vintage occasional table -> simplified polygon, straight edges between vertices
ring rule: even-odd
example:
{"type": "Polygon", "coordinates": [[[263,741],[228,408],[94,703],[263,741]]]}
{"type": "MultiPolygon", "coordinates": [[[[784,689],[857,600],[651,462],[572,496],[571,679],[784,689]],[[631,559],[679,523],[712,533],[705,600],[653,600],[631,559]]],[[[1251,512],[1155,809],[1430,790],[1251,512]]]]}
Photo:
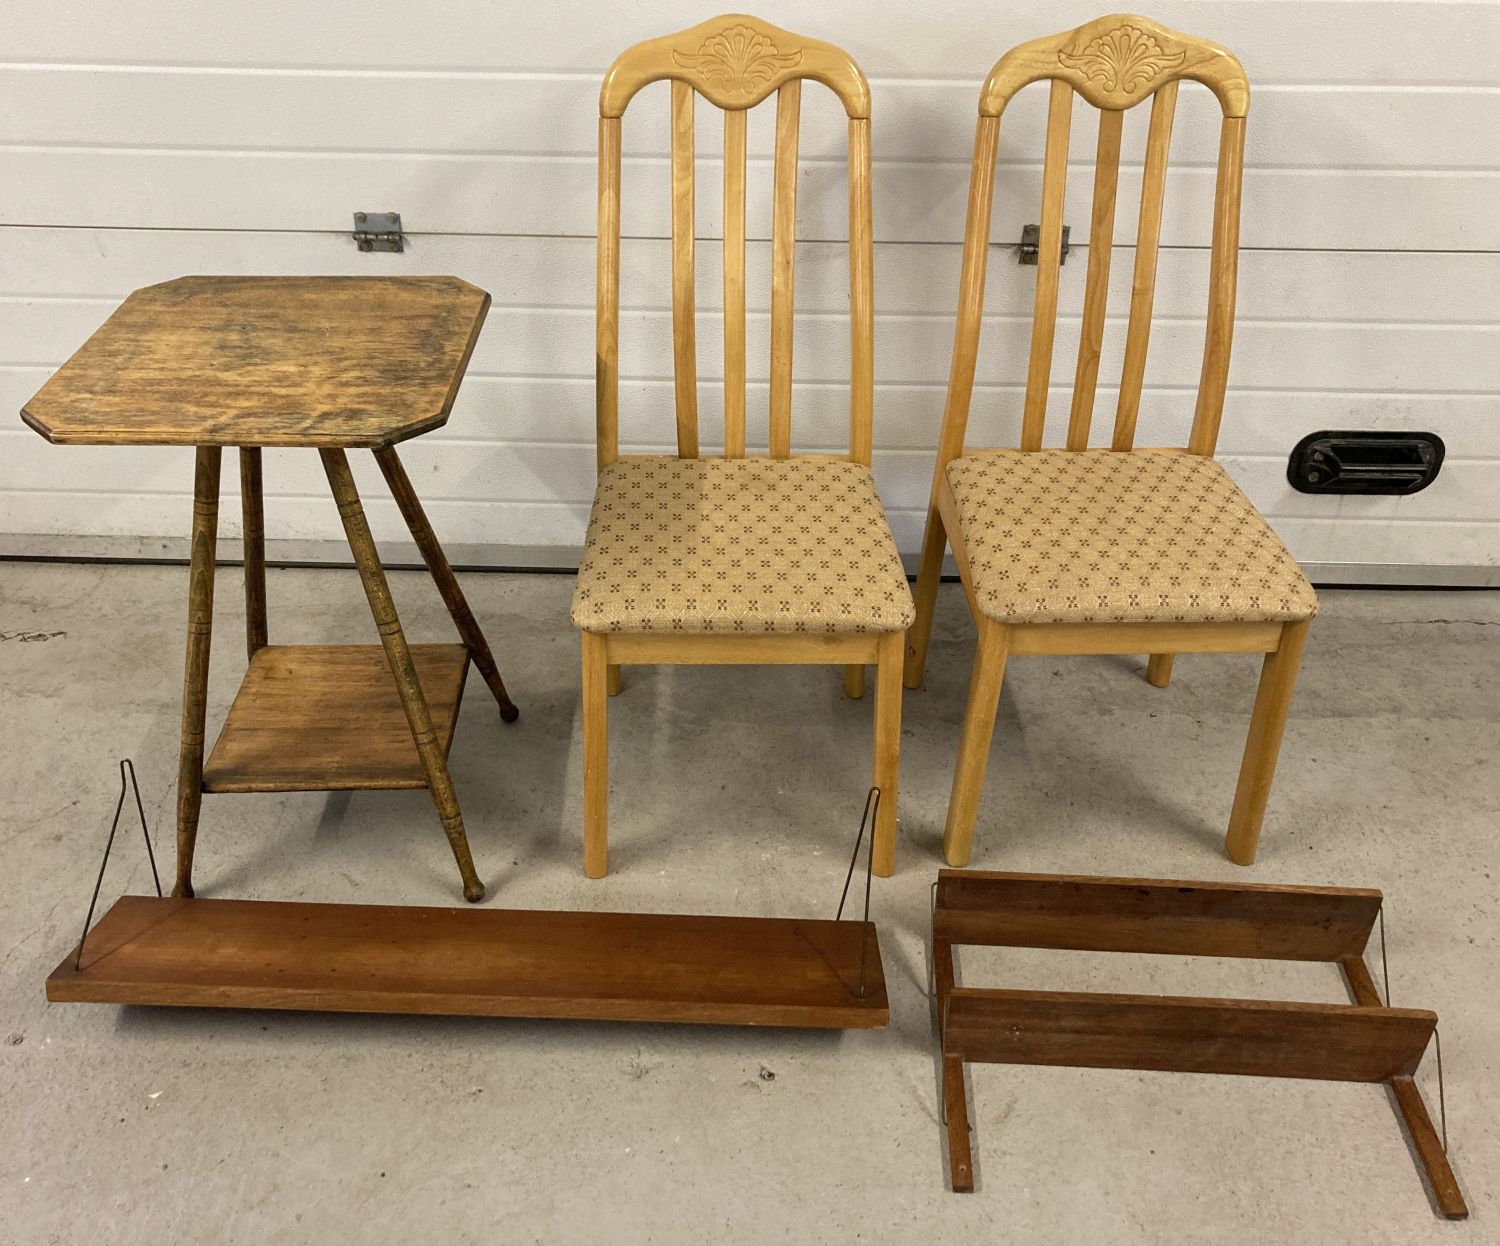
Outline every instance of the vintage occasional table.
{"type": "Polygon", "coordinates": [[[482,900],[485,888],[476,873],[446,761],[470,660],[479,669],[508,723],[517,717],[487,644],[396,453],[395,444],[445,424],[490,302],[486,292],[453,277],[196,277],[181,278],[134,292],[22,410],[24,422],[56,444],[189,445],[196,449],[187,642],[178,784],[176,896],[192,897],[192,864],[203,793],[428,788],[458,864],[467,901],[482,900]],[[317,448],[373,615],[381,646],[268,645],[261,448],[317,448]],[[212,752],[204,761],[206,697],[212,623],[221,457],[224,446],[239,447],[249,667],[212,752]],[[350,448],[370,448],[462,638],[460,645],[408,645],[346,457],[350,448]]]}

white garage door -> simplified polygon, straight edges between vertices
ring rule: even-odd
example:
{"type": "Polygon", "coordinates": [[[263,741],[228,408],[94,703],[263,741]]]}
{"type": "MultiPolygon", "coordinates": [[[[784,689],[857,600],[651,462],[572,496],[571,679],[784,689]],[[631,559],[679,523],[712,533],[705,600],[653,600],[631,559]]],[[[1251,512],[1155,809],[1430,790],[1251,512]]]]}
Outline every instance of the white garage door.
{"type": "MultiPolygon", "coordinates": [[[[630,42],[698,22],[712,12],[701,3],[527,5],[445,0],[415,6],[160,0],[148,7],[27,4],[8,14],[0,72],[0,408],[14,412],[130,289],[186,273],[453,272],[491,290],[495,302],[451,423],[406,452],[439,531],[463,561],[567,566],[576,558],[592,490],[594,148],[599,76],[630,42]],[[403,255],[357,253],[347,231],[359,210],[399,210],[412,239],[403,255]]],[[[1157,0],[1155,18],[1235,49],[1252,77],[1238,327],[1220,457],[1321,581],[1494,582],[1500,532],[1500,93],[1494,74],[1500,5],[1391,0],[1157,0]],[[1327,428],[1413,429],[1440,433],[1449,455],[1436,484],[1407,498],[1305,496],[1285,483],[1286,453],[1304,433],[1327,428]]],[[[846,46],[872,78],[876,170],[877,476],[903,551],[917,549],[950,347],[977,89],[993,60],[1010,45],[1097,16],[1098,4],[775,0],[756,10],[769,21],[846,46]]],[[[188,451],[50,447],[10,417],[0,429],[0,552],[180,553],[190,514],[188,451]]],[[[627,116],[622,299],[622,441],[638,451],[672,444],[666,91],[643,93],[627,116]]],[[[843,119],[830,93],[810,88],[804,96],[794,439],[802,447],[836,447],[846,419],[843,119]]],[[[1179,105],[1141,443],[1181,442],[1187,431],[1200,351],[1217,110],[1205,89],[1188,84],[1179,105]]],[[[1024,376],[1032,272],[996,247],[973,439],[1014,445],[1024,376]]],[[[267,453],[268,533],[280,554],[340,558],[339,525],[313,455],[267,453]]],[[[700,402],[706,430],[719,401],[717,120],[700,105],[700,402]]],[[[994,237],[1009,241],[1038,216],[1043,88],[1032,88],[1006,114],[994,237]]],[[[752,371],[767,352],[770,109],[751,118],[751,167],[752,371]]],[[[1069,384],[1085,264],[1081,247],[1064,269],[1056,383],[1069,384]]],[[[1128,125],[1118,238],[1131,241],[1145,110],[1128,125]]],[[[1091,179],[1081,164],[1070,177],[1067,221],[1085,237],[1091,179]]],[[[1077,109],[1073,152],[1092,155],[1094,112],[1077,109]]],[[[377,536],[400,541],[394,506],[374,504],[377,536]]],[[[1116,261],[1112,314],[1126,308],[1129,255],[1116,261]]],[[[1100,383],[1118,371],[1120,322],[1113,318],[1100,383]]],[[[751,392],[750,426],[764,428],[765,385],[751,392]]]]}

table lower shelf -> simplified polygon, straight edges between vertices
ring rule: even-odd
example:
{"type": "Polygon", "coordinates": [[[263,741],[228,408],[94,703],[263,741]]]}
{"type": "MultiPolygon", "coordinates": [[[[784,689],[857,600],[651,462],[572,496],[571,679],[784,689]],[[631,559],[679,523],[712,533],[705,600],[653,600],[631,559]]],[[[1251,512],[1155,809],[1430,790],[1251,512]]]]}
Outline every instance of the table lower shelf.
{"type": "MultiPolygon", "coordinates": [[[[427,780],[382,646],[266,646],[255,653],[203,772],[204,792],[262,792],[426,788],[427,780]]],[[[470,657],[464,645],[413,645],[410,650],[443,752],[450,748],[470,657]]]]}
{"type": "Polygon", "coordinates": [[[443,1015],[468,1015],[829,1028],[880,1028],[888,1023],[887,997],[875,926],[863,922],[735,917],[377,906],[126,896],[89,933],[81,971],[71,955],[47,978],[50,1001],[443,1015]],[[862,944],[866,941],[865,992],[859,995],[862,944]]]}

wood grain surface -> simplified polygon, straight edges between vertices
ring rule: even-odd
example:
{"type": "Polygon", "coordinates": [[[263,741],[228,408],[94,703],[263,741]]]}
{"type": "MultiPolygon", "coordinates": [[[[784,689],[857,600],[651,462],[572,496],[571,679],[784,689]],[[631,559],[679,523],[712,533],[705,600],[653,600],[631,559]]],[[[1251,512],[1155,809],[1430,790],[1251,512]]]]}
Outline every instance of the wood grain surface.
{"type": "MultiPolygon", "coordinates": [[[[323,790],[420,789],[429,785],[382,646],[272,646],[257,650],[202,774],[205,792],[255,792],[323,790]]],[[[465,645],[412,645],[411,652],[443,754],[450,748],[469,659],[465,645]]]]}
{"type": "Polygon", "coordinates": [[[725,110],[745,110],[755,106],[789,81],[810,78],[823,83],[835,93],[850,118],[869,118],[871,96],[866,78],[848,54],[838,47],[781,29],[750,15],[729,14],[715,17],[690,28],[635,44],[622,53],[608,70],[600,91],[600,115],[606,118],[620,118],[634,95],[647,84],[666,78],[685,82],[711,103],[725,110]]]}
{"type": "Polygon", "coordinates": [[[354,447],[383,447],[444,424],[490,303],[489,294],[454,277],[255,277],[193,276],[136,290],[22,409],[24,421],[54,443],[354,447]]]}
{"type": "Polygon", "coordinates": [[[940,870],[934,924],[938,935],[955,943],[1163,954],[1330,961],[1361,955],[1381,906],[1381,892],[1373,890],[1076,876],[1045,876],[998,872],[940,870]]]}
{"type": "Polygon", "coordinates": [[[1314,1003],[1115,994],[972,989],[959,987],[948,994],[943,1052],[969,1061],[1210,1073],[1370,1082],[1411,1075],[1420,1062],[1438,1018],[1431,1011],[1314,1003]]]}

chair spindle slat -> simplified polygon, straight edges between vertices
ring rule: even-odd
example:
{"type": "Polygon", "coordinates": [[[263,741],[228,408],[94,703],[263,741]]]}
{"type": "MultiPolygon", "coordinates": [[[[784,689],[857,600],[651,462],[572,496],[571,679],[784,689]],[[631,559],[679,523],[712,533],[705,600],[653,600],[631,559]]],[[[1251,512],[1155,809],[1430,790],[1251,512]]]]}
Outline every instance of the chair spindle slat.
{"type": "Polygon", "coordinates": [[[1245,122],[1245,117],[1227,117],[1222,120],[1216,187],[1209,288],[1209,304],[1204,354],[1194,418],[1188,445],[1189,453],[1210,456],[1214,454],[1225,397],[1235,314],[1245,122]]]}
{"type": "Polygon", "coordinates": [[[969,408],[971,403],[981,329],[1000,122],[1000,117],[981,115],[976,126],[968,197],[955,334],[947,393],[928,508],[916,592],[916,617],[908,634],[905,685],[914,688],[921,685],[945,549],[948,542],[941,510],[941,497],[949,463],[964,454],[969,408]]]}
{"type": "Polygon", "coordinates": [[[688,83],[675,79],[671,84],[672,263],[674,377],[678,456],[686,458],[698,456],[697,374],[694,229],[695,207],[695,151],[694,128],[695,92],[688,83]]]}
{"type": "Polygon", "coordinates": [[[1088,448],[1107,305],[1123,119],[1122,110],[1100,110],[1083,316],[1066,445],[1070,451],[1088,448]]]}
{"type": "Polygon", "coordinates": [[[746,195],[746,112],[731,109],[724,115],[724,226],[723,255],[724,277],[724,384],[725,456],[741,459],[745,454],[746,359],[745,220],[746,195]]]}
{"type": "Polygon", "coordinates": [[[596,430],[598,467],[603,468],[618,458],[618,319],[620,244],[620,159],[621,121],[619,117],[601,117],[599,125],[599,178],[597,246],[596,333],[596,430]]]}
{"type": "Polygon", "coordinates": [[[937,471],[939,479],[948,462],[964,453],[967,419],[972,397],[982,325],[990,227],[1001,118],[980,116],[976,129],[967,211],[955,338],[943,425],[939,440],[937,471]]]}
{"type": "Polygon", "coordinates": [[[772,257],[770,381],[769,392],[769,446],[771,458],[789,458],[791,449],[791,416],[796,198],[801,82],[796,78],[780,86],[777,97],[772,257]]]}
{"type": "Polygon", "coordinates": [[[1154,94],[1147,138],[1147,151],[1143,173],[1130,311],[1112,446],[1113,450],[1130,450],[1133,446],[1151,328],[1167,161],[1179,84],[1176,79],[1163,84],[1154,94]]]}
{"type": "Polygon", "coordinates": [[[874,316],[872,204],[872,165],[869,117],[848,120],[851,345],[850,428],[850,459],[871,466],[874,383],[873,348],[874,316]]]}
{"type": "Polygon", "coordinates": [[[1043,191],[1032,331],[1020,448],[1027,451],[1041,449],[1056,327],[1056,314],[1061,256],[1061,240],[1073,95],[1073,87],[1058,78],[1051,81],[1043,178],[1043,191]]]}

